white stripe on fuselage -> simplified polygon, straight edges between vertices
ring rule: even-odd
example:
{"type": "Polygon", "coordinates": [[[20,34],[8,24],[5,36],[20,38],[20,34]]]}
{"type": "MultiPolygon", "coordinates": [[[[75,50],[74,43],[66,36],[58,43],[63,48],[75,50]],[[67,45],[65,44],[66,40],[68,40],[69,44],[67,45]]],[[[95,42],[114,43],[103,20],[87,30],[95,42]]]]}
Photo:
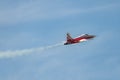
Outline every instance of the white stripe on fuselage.
{"type": "Polygon", "coordinates": [[[88,41],[87,40],[87,39],[81,39],[80,42],[88,41]]]}

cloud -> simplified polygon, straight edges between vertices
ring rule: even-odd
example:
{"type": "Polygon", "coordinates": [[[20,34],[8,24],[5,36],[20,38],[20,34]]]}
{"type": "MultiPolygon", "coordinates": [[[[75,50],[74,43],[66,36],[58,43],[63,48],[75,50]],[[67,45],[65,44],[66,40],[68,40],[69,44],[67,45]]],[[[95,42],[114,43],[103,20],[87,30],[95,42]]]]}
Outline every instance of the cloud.
{"type": "Polygon", "coordinates": [[[33,1],[31,2],[24,2],[20,4],[17,6],[9,8],[1,9],[0,12],[0,24],[13,24],[23,22],[38,20],[42,20],[51,19],[60,18],[66,16],[74,15],[75,14],[86,13],[93,12],[106,9],[113,7],[116,7],[120,4],[111,4],[100,6],[96,6],[88,8],[79,8],[71,7],[70,5],[66,4],[67,5],[56,2],[44,1],[33,1]]]}
{"type": "MultiPolygon", "coordinates": [[[[57,5],[57,3],[53,3],[48,1],[47,2],[43,1],[33,1],[31,2],[24,2],[20,4],[14,8],[10,8],[6,9],[6,8],[2,10],[0,10],[0,14],[1,20],[0,18],[0,23],[6,24],[7,22],[8,24],[13,23],[24,22],[34,20],[40,19],[41,20],[47,19],[58,16],[60,15],[58,14],[63,15],[61,12],[65,11],[61,8],[60,4],[57,5]]],[[[66,12],[66,9],[65,10],[66,12]]]]}

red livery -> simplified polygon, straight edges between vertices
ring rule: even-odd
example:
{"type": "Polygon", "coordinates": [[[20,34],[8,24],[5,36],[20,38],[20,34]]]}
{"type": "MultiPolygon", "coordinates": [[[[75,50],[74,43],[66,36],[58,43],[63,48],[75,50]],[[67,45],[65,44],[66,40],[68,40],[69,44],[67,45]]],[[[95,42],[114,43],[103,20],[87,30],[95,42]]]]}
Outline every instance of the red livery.
{"type": "Polygon", "coordinates": [[[68,32],[67,35],[67,41],[63,44],[65,45],[78,43],[85,41],[86,41],[95,37],[94,35],[84,34],[76,38],[72,38],[68,32]]]}

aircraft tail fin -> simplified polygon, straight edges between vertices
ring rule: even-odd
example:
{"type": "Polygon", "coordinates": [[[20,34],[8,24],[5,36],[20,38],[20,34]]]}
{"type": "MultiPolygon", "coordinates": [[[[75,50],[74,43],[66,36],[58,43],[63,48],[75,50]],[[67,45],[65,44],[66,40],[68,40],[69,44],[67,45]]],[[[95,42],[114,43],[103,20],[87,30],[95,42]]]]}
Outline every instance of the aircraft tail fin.
{"type": "Polygon", "coordinates": [[[72,40],[73,39],[69,33],[67,33],[67,40],[72,40]]]}

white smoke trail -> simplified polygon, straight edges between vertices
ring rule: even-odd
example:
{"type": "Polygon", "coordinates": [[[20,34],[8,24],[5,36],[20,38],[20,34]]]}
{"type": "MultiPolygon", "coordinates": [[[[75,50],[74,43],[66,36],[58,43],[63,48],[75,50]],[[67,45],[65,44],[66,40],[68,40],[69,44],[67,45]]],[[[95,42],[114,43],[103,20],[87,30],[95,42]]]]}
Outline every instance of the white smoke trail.
{"type": "Polygon", "coordinates": [[[57,44],[44,47],[34,48],[29,49],[17,50],[11,51],[13,50],[5,51],[0,51],[0,59],[3,58],[12,58],[17,56],[21,56],[33,53],[37,53],[48,49],[57,47],[63,45],[63,43],[59,43],[57,44]]]}

